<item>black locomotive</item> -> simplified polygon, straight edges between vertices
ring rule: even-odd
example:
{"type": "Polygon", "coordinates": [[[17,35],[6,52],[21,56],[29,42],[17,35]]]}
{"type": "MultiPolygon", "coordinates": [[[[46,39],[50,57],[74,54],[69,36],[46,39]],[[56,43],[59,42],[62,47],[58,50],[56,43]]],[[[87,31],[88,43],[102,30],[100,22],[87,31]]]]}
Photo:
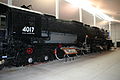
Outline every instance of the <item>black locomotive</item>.
{"type": "Polygon", "coordinates": [[[19,66],[32,63],[42,61],[40,62],[47,61],[56,59],[61,59],[67,55],[68,56],[78,55],[84,53],[88,53],[100,51],[104,50],[108,50],[111,48],[112,44],[112,40],[108,40],[108,32],[102,29],[100,29],[96,27],[90,27],[90,25],[87,25],[77,21],[69,21],[58,19],[57,19],[53,16],[34,11],[28,9],[20,8],[12,6],[2,3],[0,3],[0,51],[0,62],[1,68],[5,65],[12,65],[19,66]]]}

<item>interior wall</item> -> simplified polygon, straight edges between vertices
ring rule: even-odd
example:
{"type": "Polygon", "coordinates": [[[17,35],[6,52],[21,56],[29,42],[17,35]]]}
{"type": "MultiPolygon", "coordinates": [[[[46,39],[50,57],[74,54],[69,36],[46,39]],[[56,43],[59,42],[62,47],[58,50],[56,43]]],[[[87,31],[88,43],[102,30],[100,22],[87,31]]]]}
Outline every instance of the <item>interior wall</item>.
{"type": "Polygon", "coordinates": [[[60,0],[60,19],[70,20],[74,20],[79,21],[79,17],[78,8],[74,6],[63,0],[60,0]]]}
{"type": "Polygon", "coordinates": [[[113,41],[115,42],[115,40],[118,42],[120,42],[120,23],[114,23],[116,24],[112,23],[112,29],[111,27],[112,33],[111,35],[113,36],[111,36],[113,41]]]}
{"type": "Polygon", "coordinates": [[[55,0],[13,0],[13,5],[20,7],[20,6],[24,5],[29,6],[27,5],[32,5],[32,9],[36,11],[37,11],[47,14],[48,13],[52,15],[56,14],[55,13],[55,0]]]}
{"type": "Polygon", "coordinates": [[[93,18],[94,19],[93,15],[89,13],[84,10],[82,10],[82,16],[83,20],[82,18],[83,23],[91,25],[95,25],[94,24],[93,18]]]}
{"type": "Polygon", "coordinates": [[[0,2],[6,3],[7,5],[8,0],[0,0],[0,2]]]}
{"type": "Polygon", "coordinates": [[[101,27],[99,28],[104,28],[102,27],[103,23],[103,20],[97,17],[96,18],[96,26],[101,27]]]}

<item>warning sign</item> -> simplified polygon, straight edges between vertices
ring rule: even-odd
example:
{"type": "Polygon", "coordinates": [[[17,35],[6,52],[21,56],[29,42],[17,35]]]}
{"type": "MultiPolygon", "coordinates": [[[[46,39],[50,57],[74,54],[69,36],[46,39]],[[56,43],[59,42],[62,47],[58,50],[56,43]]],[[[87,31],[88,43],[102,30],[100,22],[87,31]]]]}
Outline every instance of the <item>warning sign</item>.
{"type": "Polygon", "coordinates": [[[65,53],[66,54],[77,54],[78,53],[75,48],[62,48],[62,49],[65,53]]]}

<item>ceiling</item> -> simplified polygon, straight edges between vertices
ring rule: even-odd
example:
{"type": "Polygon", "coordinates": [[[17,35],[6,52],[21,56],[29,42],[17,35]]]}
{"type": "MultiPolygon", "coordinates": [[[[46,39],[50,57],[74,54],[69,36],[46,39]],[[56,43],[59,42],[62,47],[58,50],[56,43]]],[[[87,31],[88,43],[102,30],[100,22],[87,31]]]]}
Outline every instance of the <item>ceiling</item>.
{"type": "Polygon", "coordinates": [[[89,0],[93,3],[93,7],[94,6],[104,12],[104,13],[117,20],[120,20],[120,0],[89,0]]]}

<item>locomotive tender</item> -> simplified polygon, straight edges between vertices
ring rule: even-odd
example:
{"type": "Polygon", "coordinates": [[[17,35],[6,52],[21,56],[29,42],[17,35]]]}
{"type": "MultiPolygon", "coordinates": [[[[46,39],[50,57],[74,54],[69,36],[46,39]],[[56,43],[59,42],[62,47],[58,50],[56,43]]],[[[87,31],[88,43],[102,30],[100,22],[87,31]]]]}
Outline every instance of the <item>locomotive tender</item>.
{"type": "Polygon", "coordinates": [[[4,65],[12,65],[19,66],[32,63],[42,61],[40,62],[47,61],[56,59],[60,59],[66,56],[64,55],[66,54],[70,56],[75,54],[76,55],[80,54],[83,52],[87,52],[89,49],[89,52],[92,52],[104,50],[109,50],[112,45],[112,40],[108,40],[108,32],[105,31],[105,30],[97,28],[98,27],[90,27],[90,25],[87,25],[80,22],[74,21],[69,21],[58,19],[57,19],[53,16],[45,14],[35,11],[27,9],[21,8],[16,7],[5,4],[0,2],[0,65],[1,69],[4,65]]]}

